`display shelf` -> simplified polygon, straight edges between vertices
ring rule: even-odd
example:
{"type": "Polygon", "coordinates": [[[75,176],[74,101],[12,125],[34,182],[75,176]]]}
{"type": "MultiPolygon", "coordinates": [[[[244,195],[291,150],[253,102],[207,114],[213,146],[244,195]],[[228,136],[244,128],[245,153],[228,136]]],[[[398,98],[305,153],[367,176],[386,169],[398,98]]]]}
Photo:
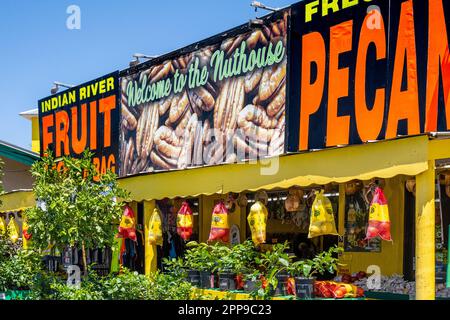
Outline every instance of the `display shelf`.
{"type": "MultiPolygon", "coordinates": [[[[207,297],[213,300],[217,299],[234,300],[252,300],[249,294],[242,291],[221,291],[218,289],[193,289],[193,296],[198,295],[202,295],[203,297],[207,297]]],[[[306,300],[304,299],[298,299],[294,296],[290,295],[291,296],[274,296],[271,300],[306,300]]],[[[342,299],[322,298],[315,298],[311,300],[366,300],[366,298],[346,298],[342,299]]]]}

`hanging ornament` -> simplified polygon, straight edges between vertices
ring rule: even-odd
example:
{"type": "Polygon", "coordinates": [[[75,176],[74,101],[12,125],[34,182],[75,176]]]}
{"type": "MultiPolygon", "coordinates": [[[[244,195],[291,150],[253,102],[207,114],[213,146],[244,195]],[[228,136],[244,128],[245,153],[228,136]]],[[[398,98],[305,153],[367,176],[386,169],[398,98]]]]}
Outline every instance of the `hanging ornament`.
{"type": "Polygon", "coordinates": [[[137,241],[135,215],[132,209],[127,205],[125,207],[119,227],[119,234],[125,239],[130,239],[133,241],[137,241]]]}
{"type": "Polygon", "coordinates": [[[408,179],[405,184],[407,190],[415,196],[416,194],[416,182],[414,178],[410,178],[412,179],[408,179]]]}
{"type": "Polygon", "coordinates": [[[241,193],[238,198],[237,200],[237,204],[241,207],[246,207],[248,203],[248,199],[245,194],[246,193],[241,193]]]}
{"type": "Polygon", "coordinates": [[[7,225],[5,219],[2,217],[0,217],[0,236],[6,236],[7,232],[7,225]]]}
{"type": "Polygon", "coordinates": [[[297,193],[289,193],[285,201],[285,208],[287,212],[294,212],[299,210],[300,206],[300,199],[297,193]]]}
{"type": "Polygon", "coordinates": [[[191,236],[193,232],[193,215],[192,210],[189,205],[186,201],[184,201],[181,206],[180,210],[178,211],[177,218],[177,232],[183,240],[188,241],[191,236]]]}
{"type": "Polygon", "coordinates": [[[345,194],[348,195],[352,195],[356,193],[358,188],[356,181],[351,181],[345,184],[345,194]]]}
{"type": "Polygon", "coordinates": [[[229,213],[231,213],[235,211],[236,205],[236,200],[233,194],[231,193],[229,193],[225,201],[225,206],[227,209],[229,213]]]}
{"type": "Polygon", "coordinates": [[[267,209],[263,203],[258,201],[251,206],[249,215],[247,219],[249,224],[252,236],[252,240],[256,246],[262,243],[265,243],[266,239],[266,232],[268,213],[267,209]]]}
{"type": "Polygon", "coordinates": [[[387,241],[391,241],[390,222],[389,211],[387,201],[384,194],[383,190],[379,187],[375,187],[374,194],[371,202],[369,214],[369,225],[367,229],[366,239],[370,239],[374,238],[378,236],[382,239],[387,241]]]}
{"type": "Polygon", "coordinates": [[[228,213],[227,209],[222,201],[214,207],[212,215],[211,225],[211,229],[208,241],[215,241],[219,240],[223,242],[229,242],[229,234],[230,232],[228,218],[228,213]]]}
{"type": "Polygon", "coordinates": [[[162,246],[163,245],[162,224],[161,212],[160,211],[157,207],[155,207],[151,216],[149,220],[149,224],[148,229],[149,230],[148,237],[149,244],[154,245],[162,246]]]}
{"type": "Polygon", "coordinates": [[[268,201],[268,197],[267,193],[263,190],[259,191],[255,194],[255,200],[258,201],[262,202],[265,205],[267,205],[268,201]]]}

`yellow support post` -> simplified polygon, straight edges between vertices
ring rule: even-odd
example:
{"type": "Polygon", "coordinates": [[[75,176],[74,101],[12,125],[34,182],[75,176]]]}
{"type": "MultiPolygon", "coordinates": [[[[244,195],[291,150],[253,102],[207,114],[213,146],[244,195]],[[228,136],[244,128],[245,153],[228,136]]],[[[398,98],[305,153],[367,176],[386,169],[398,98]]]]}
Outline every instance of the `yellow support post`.
{"type": "Polygon", "coordinates": [[[416,227],[416,242],[415,246],[416,250],[416,300],[435,300],[435,178],[434,161],[429,161],[428,166],[428,170],[416,176],[416,219],[415,223],[416,227]]]}
{"type": "Polygon", "coordinates": [[[338,215],[338,232],[340,236],[344,236],[345,232],[345,214],[346,216],[345,207],[346,203],[345,202],[345,185],[346,184],[343,183],[339,184],[339,194],[338,215]]]}
{"type": "Polygon", "coordinates": [[[148,275],[152,272],[157,272],[157,245],[150,245],[148,241],[148,233],[149,221],[156,204],[154,200],[151,201],[144,201],[144,216],[145,248],[145,274],[148,275]]]}

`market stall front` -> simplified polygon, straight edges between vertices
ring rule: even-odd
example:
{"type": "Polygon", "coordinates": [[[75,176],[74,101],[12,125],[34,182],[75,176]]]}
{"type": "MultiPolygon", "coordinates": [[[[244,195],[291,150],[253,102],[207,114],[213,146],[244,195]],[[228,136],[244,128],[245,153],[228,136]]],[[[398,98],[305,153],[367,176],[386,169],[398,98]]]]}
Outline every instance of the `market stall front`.
{"type": "MultiPolygon", "coordinates": [[[[432,139],[427,135],[418,136],[343,148],[338,148],[308,153],[287,155],[279,158],[279,171],[274,176],[262,176],[258,172],[264,169],[263,163],[247,164],[231,164],[155,174],[148,174],[120,179],[120,184],[131,192],[133,199],[138,202],[144,201],[144,213],[148,219],[157,199],[197,197],[200,201],[199,212],[200,241],[207,241],[211,222],[211,214],[215,200],[225,199],[229,192],[251,194],[260,190],[285,190],[294,186],[306,188],[313,186],[322,186],[332,183],[338,184],[338,221],[339,233],[343,238],[346,232],[345,215],[345,187],[346,183],[357,180],[366,181],[376,178],[384,180],[384,190],[391,214],[391,230],[393,242],[382,242],[377,250],[346,252],[343,257],[343,263],[349,263],[350,272],[365,271],[371,265],[379,266],[382,275],[387,276],[404,273],[404,241],[412,241],[405,234],[404,226],[405,198],[405,184],[407,180],[416,177],[416,193],[415,204],[417,216],[415,230],[418,238],[423,239],[420,244],[416,242],[416,268],[417,298],[428,298],[435,293],[435,275],[434,238],[434,223],[428,223],[434,220],[435,160],[449,157],[445,152],[449,139],[432,139]]],[[[232,224],[239,225],[241,241],[246,238],[246,216],[248,212],[244,206],[233,212],[232,224]]],[[[148,271],[156,267],[156,259],[151,248],[147,257],[148,271]]],[[[341,237],[339,243],[344,244],[341,237]]]]}
{"type": "MultiPolygon", "coordinates": [[[[434,299],[436,294],[436,201],[442,201],[442,196],[436,197],[438,175],[446,174],[440,163],[450,158],[448,134],[449,129],[447,117],[448,74],[446,37],[435,37],[447,29],[449,3],[439,0],[416,1],[408,0],[374,0],[369,3],[356,1],[342,8],[331,7],[319,9],[320,1],[304,1],[228,31],[122,71],[113,73],[40,101],[41,154],[48,148],[59,154],[79,156],[86,145],[96,152],[95,161],[100,173],[109,168],[120,175],[120,185],[131,192],[130,209],[136,214],[137,230],[146,238],[131,251],[143,251],[146,274],[162,266],[159,258],[181,256],[188,239],[203,242],[220,239],[227,244],[241,243],[252,236],[253,241],[266,246],[285,240],[323,252],[336,243],[345,250],[340,259],[348,266],[339,273],[367,272],[388,276],[407,273],[415,278],[415,299],[434,299]],[[267,227],[260,237],[255,236],[253,214],[259,217],[267,215],[267,227]],[[329,215],[313,212],[314,201],[320,198],[329,205],[329,215]],[[167,238],[149,241],[149,234],[154,235],[155,220],[167,238]],[[86,91],[96,85],[104,89],[97,96],[87,97],[86,91]],[[313,223],[325,216],[328,226],[313,223]],[[428,19],[413,12],[428,12],[428,19]],[[250,204],[259,204],[256,214],[250,204]],[[429,44],[415,48],[417,42],[429,44]]],[[[440,218],[449,214],[440,206],[440,218]]],[[[441,230],[446,229],[445,219],[440,219],[441,230]]]]}

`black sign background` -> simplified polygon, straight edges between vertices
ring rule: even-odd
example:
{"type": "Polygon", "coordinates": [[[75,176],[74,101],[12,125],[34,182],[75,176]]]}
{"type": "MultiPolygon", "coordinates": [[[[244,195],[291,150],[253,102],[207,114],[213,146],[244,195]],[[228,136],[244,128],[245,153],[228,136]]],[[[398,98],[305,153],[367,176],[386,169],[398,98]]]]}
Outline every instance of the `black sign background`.
{"type": "MultiPolygon", "coordinates": [[[[299,151],[300,112],[302,53],[302,40],[303,36],[312,32],[319,32],[324,39],[326,55],[325,80],[322,100],[318,111],[310,116],[308,150],[326,148],[329,71],[330,28],[345,21],[353,20],[353,26],[352,47],[351,51],[340,54],[339,63],[339,68],[349,68],[348,96],[340,98],[338,102],[338,116],[350,116],[349,144],[362,144],[361,139],[357,130],[355,116],[355,70],[359,39],[361,27],[367,14],[367,9],[371,6],[377,6],[380,10],[384,23],[386,34],[386,59],[376,61],[376,49],[372,42],[368,50],[366,64],[366,102],[370,110],[375,98],[375,89],[380,88],[385,88],[384,116],[382,128],[376,141],[385,139],[391,97],[392,77],[396,52],[401,6],[406,0],[374,0],[369,2],[361,2],[353,7],[339,10],[324,17],[321,16],[321,6],[318,6],[318,12],[312,16],[312,21],[305,23],[305,6],[309,1],[293,4],[291,12],[291,31],[289,35],[288,92],[289,99],[287,149],[290,153],[299,151]]],[[[425,132],[425,116],[427,87],[428,25],[429,4],[435,0],[413,0],[415,43],[416,49],[420,126],[420,133],[425,132]]],[[[445,115],[444,93],[441,71],[440,76],[438,107],[438,120],[437,131],[448,131],[445,115]]],[[[441,1],[444,8],[447,32],[450,35],[450,2],[445,0],[436,0],[441,1]]],[[[399,120],[397,135],[408,135],[406,120],[399,120]]],[[[406,78],[407,66],[405,61],[403,73],[402,91],[408,87],[406,78]]],[[[312,71],[312,80],[317,75],[312,71]]]]}
{"type": "MultiPolygon", "coordinates": [[[[87,130],[87,147],[90,147],[91,126],[90,103],[97,100],[97,112],[96,131],[97,147],[91,151],[94,153],[94,160],[98,159],[101,165],[103,157],[107,161],[112,154],[116,160],[114,165],[116,173],[119,164],[118,151],[120,111],[121,111],[120,103],[118,71],[109,74],[67,90],[46,98],[39,100],[38,106],[39,114],[40,138],[40,147],[41,157],[46,151],[43,147],[43,139],[42,118],[51,114],[55,117],[55,114],[62,111],[66,111],[69,115],[69,127],[68,131],[69,143],[69,156],[76,157],[80,157],[81,154],[77,153],[73,150],[71,139],[72,135],[72,131],[71,108],[76,107],[78,111],[77,131],[79,139],[82,130],[87,130]],[[104,114],[99,112],[99,108],[98,101],[111,96],[115,96],[115,107],[111,112],[111,146],[105,147],[104,142],[105,126],[104,128],[105,119],[104,114]],[[112,77],[114,80],[114,89],[110,90],[103,94],[97,94],[88,98],[83,100],[79,100],[79,89],[112,77]],[[76,97],[75,102],[66,106],[45,112],[42,112],[42,102],[52,98],[61,96],[71,91],[75,91],[76,97]],[[81,106],[87,103],[87,128],[82,128],[81,106]]],[[[53,143],[48,146],[55,156],[56,139],[55,138],[55,125],[47,130],[53,134],[53,143]]],[[[61,143],[61,150],[64,150],[63,143],[61,143]]]]}

